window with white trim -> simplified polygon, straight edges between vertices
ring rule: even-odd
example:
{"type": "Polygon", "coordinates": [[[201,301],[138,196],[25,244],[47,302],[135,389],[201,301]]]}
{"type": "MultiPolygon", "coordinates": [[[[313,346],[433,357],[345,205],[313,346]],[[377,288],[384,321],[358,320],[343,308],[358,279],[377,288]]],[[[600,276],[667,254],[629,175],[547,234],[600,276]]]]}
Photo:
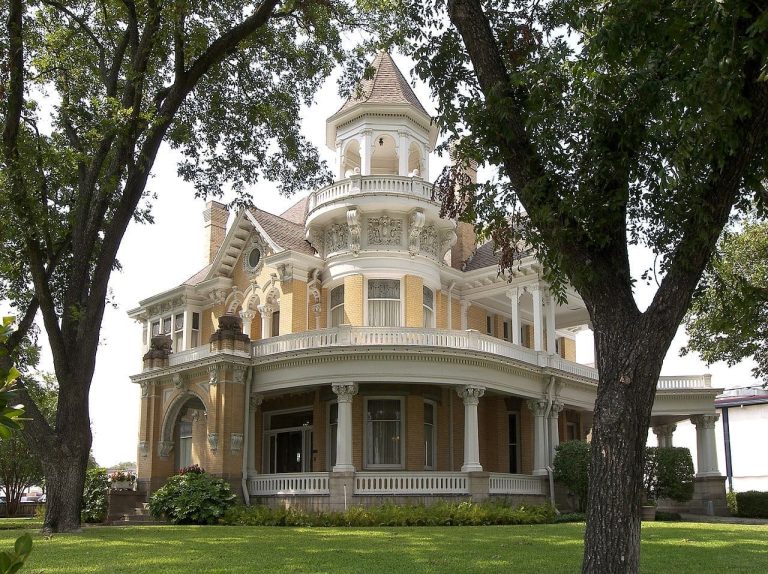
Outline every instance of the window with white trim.
{"type": "Polygon", "coordinates": [[[179,352],[183,350],[184,317],[184,313],[175,314],[173,321],[173,352],[179,352]]]}
{"type": "Polygon", "coordinates": [[[330,295],[330,326],[335,327],[344,324],[344,285],[339,285],[331,290],[330,295]]]}
{"type": "Polygon", "coordinates": [[[389,279],[370,279],[368,282],[368,325],[376,327],[384,327],[401,326],[400,280],[389,279]]]}
{"type": "Polygon", "coordinates": [[[518,412],[510,412],[508,415],[508,450],[509,472],[513,474],[519,473],[520,463],[519,465],[520,453],[518,412]]]}
{"type": "Polygon", "coordinates": [[[402,434],[403,428],[402,422],[403,402],[401,398],[368,398],[366,402],[365,463],[366,468],[403,468],[404,455],[403,454],[404,442],[402,434]]]}
{"type": "Polygon", "coordinates": [[[192,422],[188,421],[181,421],[179,424],[179,468],[184,468],[192,464],[192,422]]]}
{"type": "Polygon", "coordinates": [[[427,328],[434,327],[434,292],[424,285],[423,290],[423,326],[427,328]]]}
{"type": "Polygon", "coordinates": [[[424,431],[425,453],[425,470],[434,470],[436,467],[436,406],[434,402],[426,400],[424,402],[424,431]]]}
{"type": "Polygon", "coordinates": [[[192,314],[191,339],[190,344],[190,348],[194,348],[200,345],[200,313],[194,311],[192,314]]]}

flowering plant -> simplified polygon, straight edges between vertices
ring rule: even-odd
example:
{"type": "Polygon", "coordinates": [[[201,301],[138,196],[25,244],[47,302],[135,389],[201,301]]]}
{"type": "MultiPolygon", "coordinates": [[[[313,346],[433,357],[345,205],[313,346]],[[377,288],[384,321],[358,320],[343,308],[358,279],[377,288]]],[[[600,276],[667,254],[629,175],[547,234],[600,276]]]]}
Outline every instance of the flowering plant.
{"type": "Polygon", "coordinates": [[[120,470],[118,470],[109,474],[109,482],[135,482],[137,478],[135,474],[131,472],[127,472],[120,470]]]}
{"type": "Polygon", "coordinates": [[[179,468],[178,475],[195,474],[205,474],[205,470],[197,464],[194,464],[180,469],[179,468]]]}

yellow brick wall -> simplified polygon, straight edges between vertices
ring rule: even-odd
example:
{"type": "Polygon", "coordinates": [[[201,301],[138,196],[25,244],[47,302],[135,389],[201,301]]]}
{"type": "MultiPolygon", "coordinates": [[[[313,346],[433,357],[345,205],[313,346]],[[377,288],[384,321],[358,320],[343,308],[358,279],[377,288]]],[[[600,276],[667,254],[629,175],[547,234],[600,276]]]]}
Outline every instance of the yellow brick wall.
{"type": "Polygon", "coordinates": [[[362,275],[345,276],[344,283],[344,305],[345,323],[355,326],[363,326],[363,319],[364,285],[363,283],[364,279],[362,275]]]}
{"type": "Polygon", "coordinates": [[[280,300],[280,334],[283,335],[302,332],[307,330],[307,310],[308,306],[307,295],[307,283],[293,278],[293,280],[285,281],[281,283],[282,293],[280,300]]]}
{"type": "Polygon", "coordinates": [[[435,324],[437,329],[447,329],[448,305],[448,296],[440,290],[435,291],[435,314],[435,324]]]}
{"type": "Polygon", "coordinates": [[[319,323],[319,327],[322,329],[327,328],[328,322],[328,306],[329,290],[325,288],[322,289],[321,302],[321,310],[319,323]]]}
{"type": "Polygon", "coordinates": [[[454,296],[451,307],[452,317],[452,329],[457,330],[461,330],[461,304],[454,296]]]}
{"type": "Polygon", "coordinates": [[[421,277],[410,275],[406,275],[404,279],[405,287],[405,327],[423,327],[423,281],[421,277]]]}
{"type": "Polygon", "coordinates": [[[504,326],[503,328],[504,321],[504,317],[500,315],[494,315],[494,336],[497,338],[503,339],[504,335],[504,326]]]}
{"type": "Polygon", "coordinates": [[[561,340],[561,356],[567,360],[575,362],[576,360],[576,344],[575,340],[564,337],[561,340]]]}
{"type": "Polygon", "coordinates": [[[479,307],[473,305],[468,309],[467,328],[470,329],[476,330],[484,334],[486,333],[486,319],[487,315],[485,310],[479,307]]]}

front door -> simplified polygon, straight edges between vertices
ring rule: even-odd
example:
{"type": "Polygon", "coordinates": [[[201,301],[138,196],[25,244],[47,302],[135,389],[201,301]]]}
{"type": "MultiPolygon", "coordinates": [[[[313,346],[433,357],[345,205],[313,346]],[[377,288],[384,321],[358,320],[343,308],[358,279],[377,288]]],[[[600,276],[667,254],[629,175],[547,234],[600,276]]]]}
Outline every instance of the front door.
{"type": "Polygon", "coordinates": [[[268,473],[295,473],[312,471],[312,444],[313,440],[312,423],[312,411],[300,411],[302,412],[278,413],[272,413],[268,414],[267,443],[265,447],[268,473]]]}

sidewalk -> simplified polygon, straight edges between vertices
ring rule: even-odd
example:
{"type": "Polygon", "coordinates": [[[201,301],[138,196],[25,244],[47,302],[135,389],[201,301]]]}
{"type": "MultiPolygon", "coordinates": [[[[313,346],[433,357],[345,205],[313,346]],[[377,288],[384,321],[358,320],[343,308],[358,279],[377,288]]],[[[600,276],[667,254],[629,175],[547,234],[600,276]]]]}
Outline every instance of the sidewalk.
{"type": "Polygon", "coordinates": [[[682,520],[688,522],[718,523],[729,524],[758,525],[768,525],[768,519],[746,518],[727,516],[715,516],[691,514],[681,514],[682,520]]]}

